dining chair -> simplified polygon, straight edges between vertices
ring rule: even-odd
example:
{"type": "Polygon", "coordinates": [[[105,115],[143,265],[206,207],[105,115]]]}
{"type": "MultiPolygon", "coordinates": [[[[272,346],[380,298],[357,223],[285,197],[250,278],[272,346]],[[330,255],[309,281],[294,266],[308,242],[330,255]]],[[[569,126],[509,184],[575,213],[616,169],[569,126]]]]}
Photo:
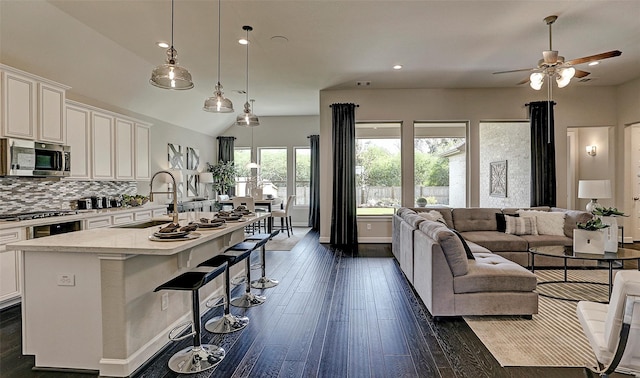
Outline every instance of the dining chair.
{"type": "MultiPolygon", "coordinates": [[[[256,213],[255,201],[253,197],[232,197],[233,208],[235,209],[242,205],[246,206],[247,210],[251,211],[252,213],[256,213]]],[[[259,233],[262,226],[261,222],[257,222],[246,227],[246,231],[250,233],[256,232],[256,227],[259,233]]]]}
{"type": "Polygon", "coordinates": [[[284,210],[272,210],[272,217],[276,218],[280,218],[280,230],[282,231],[286,230],[289,238],[293,234],[292,223],[291,214],[290,216],[290,211],[295,199],[296,195],[291,195],[287,198],[287,202],[285,206],[284,210]]]}

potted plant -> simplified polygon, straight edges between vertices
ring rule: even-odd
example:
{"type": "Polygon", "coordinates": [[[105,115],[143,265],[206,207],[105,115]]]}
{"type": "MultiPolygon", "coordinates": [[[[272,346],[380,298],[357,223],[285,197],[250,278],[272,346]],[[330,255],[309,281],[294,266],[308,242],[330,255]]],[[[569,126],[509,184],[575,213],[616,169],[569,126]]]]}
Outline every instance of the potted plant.
{"type": "Polygon", "coordinates": [[[596,215],[601,220],[603,224],[609,225],[608,229],[605,233],[605,252],[617,252],[618,244],[618,225],[616,217],[621,216],[627,216],[621,211],[616,208],[611,207],[607,208],[603,207],[598,207],[592,210],[592,214],[596,215]]]}
{"type": "Polygon", "coordinates": [[[417,207],[425,207],[427,204],[427,199],[423,197],[421,197],[416,200],[417,207]]]}
{"type": "Polygon", "coordinates": [[[212,165],[207,162],[207,171],[212,173],[213,179],[212,189],[218,194],[227,194],[228,190],[235,185],[235,182],[237,174],[237,170],[233,161],[226,162],[220,161],[217,165],[212,165]]]}
{"type": "Polygon", "coordinates": [[[605,233],[602,231],[610,226],[603,223],[600,218],[594,218],[585,223],[577,223],[577,228],[573,230],[573,248],[574,252],[599,254],[603,254],[605,250],[605,233]]]}

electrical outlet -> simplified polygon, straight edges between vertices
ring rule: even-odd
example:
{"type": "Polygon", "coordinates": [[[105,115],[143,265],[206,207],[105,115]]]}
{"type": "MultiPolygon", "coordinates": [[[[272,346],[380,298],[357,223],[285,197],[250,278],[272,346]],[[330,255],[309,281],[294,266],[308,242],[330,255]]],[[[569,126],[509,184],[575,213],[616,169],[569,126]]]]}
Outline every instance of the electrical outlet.
{"type": "Polygon", "coordinates": [[[367,223],[369,224],[366,224],[366,228],[367,230],[371,230],[371,224],[367,223]]]}
{"type": "Polygon", "coordinates": [[[161,311],[164,311],[168,309],[169,304],[169,300],[168,293],[163,293],[161,297],[161,311]]]}
{"type": "Polygon", "coordinates": [[[57,285],[60,286],[75,286],[75,275],[73,274],[58,274],[57,277],[57,285]]]}

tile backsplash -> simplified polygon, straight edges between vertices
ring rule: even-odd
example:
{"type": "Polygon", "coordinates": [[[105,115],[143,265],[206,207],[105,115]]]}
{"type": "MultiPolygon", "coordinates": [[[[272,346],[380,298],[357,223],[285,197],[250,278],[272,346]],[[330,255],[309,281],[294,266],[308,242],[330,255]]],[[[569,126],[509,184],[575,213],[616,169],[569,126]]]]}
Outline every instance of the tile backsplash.
{"type": "Polygon", "coordinates": [[[0,177],[0,214],[8,214],[46,210],[71,209],[74,201],[80,198],[92,196],[112,196],[126,194],[134,196],[137,192],[137,182],[111,181],[77,181],[41,178],[0,177]]]}

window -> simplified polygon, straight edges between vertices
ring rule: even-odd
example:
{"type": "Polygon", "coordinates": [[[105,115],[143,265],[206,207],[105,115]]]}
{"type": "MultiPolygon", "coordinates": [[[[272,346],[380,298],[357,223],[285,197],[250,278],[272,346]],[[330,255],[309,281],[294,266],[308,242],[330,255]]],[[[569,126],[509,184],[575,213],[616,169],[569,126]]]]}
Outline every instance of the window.
{"type": "Polygon", "coordinates": [[[236,195],[244,195],[246,192],[246,186],[251,177],[251,170],[247,166],[251,159],[251,149],[248,147],[234,147],[234,162],[235,166],[238,171],[238,174],[236,178],[236,184],[235,191],[236,195]]]}
{"type": "Polygon", "coordinates": [[[287,161],[288,157],[286,148],[258,148],[259,158],[259,181],[262,182],[263,188],[263,194],[269,194],[286,199],[287,197],[287,161]]]}
{"type": "Polygon", "coordinates": [[[397,122],[381,123],[363,123],[356,123],[356,171],[357,215],[392,215],[397,207],[401,205],[401,151],[400,130],[401,124],[397,122]]]}
{"type": "Polygon", "coordinates": [[[311,151],[309,147],[294,147],[295,165],[295,196],[296,194],[295,203],[297,205],[309,205],[310,197],[310,153],[311,151]]]}
{"type": "Polygon", "coordinates": [[[456,207],[466,207],[466,156],[465,139],[467,122],[415,122],[414,127],[414,178],[415,182],[414,201],[414,206],[441,205],[456,207]]]}

